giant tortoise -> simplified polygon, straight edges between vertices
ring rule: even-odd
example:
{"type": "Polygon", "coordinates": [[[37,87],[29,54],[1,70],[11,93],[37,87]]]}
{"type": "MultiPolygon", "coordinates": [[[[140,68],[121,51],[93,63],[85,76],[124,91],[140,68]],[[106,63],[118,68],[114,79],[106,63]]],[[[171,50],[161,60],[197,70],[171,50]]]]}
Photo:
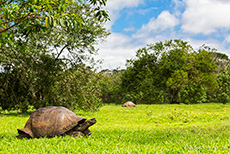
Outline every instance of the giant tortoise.
{"type": "Polygon", "coordinates": [[[17,129],[19,134],[16,138],[36,138],[45,137],[50,138],[56,136],[60,136],[67,135],[74,136],[74,137],[79,135],[83,136],[90,135],[92,134],[88,128],[94,124],[96,123],[96,119],[94,118],[87,120],[84,118],[78,117],[76,114],[64,107],[47,106],[49,107],[40,108],[33,112],[28,120],[25,125],[24,129],[17,129]]]}
{"type": "Polygon", "coordinates": [[[129,101],[128,101],[121,106],[123,107],[137,107],[133,102],[129,101]]]}

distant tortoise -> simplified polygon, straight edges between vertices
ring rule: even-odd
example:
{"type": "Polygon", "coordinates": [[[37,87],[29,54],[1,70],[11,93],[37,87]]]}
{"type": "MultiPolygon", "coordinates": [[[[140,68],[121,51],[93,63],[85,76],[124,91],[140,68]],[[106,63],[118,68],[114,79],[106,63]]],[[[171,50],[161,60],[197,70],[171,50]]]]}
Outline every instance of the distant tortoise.
{"type": "Polygon", "coordinates": [[[91,133],[89,129],[88,128],[97,122],[95,118],[90,119],[86,121],[86,119],[79,117],[74,113],[66,108],[62,107],[48,106],[50,107],[46,107],[38,109],[32,113],[25,126],[24,129],[17,129],[19,134],[16,138],[36,138],[45,137],[50,138],[56,136],[69,135],[74,137],[79,135],[83,136],[87,135],[91,135],[91,133]]]}
{"type": "Polygon", "coordinates": [[[137,107],[133,102],[129,101],[125,103],[121,106],[124,107],[137,107]]]}

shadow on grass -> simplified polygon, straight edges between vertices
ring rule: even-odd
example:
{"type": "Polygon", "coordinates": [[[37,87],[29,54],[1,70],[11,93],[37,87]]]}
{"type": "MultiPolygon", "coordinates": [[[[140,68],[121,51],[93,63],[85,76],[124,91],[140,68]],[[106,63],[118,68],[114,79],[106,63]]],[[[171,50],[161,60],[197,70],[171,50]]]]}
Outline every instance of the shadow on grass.
{"type": "Polygon", "coordinates": [[[18,134],[19,133],[13,134],[8,134],[2,133],[4,134],[0,134],[0,140],[5,139],[16,139],[16,137],[18,134]]]}
{"type": "Polygon", "coordinates": [[[8,116],[17,117],[27,117],[31,115],[32,111],[23,113],[21,112],[14,112],[16,111],[11,112],[1,111],[0,113],[0,117],[10,117],[8,116]]]}
{"type": "MultiPolygon", "coordinates": [[[[17,117],[26,117],[31,115],[36,109],[30,110],[26,112],[22,112],[18,110],[9,111],[5,110],[2,110],[0,106],[0,117],[6,117],[10,116],[17,117]]],[[[77,110],[73,111],[76,115],[81,116],[86,116],[90,114],[92,114],[92,112],[88,112],[80,110],[77,110]]]]}

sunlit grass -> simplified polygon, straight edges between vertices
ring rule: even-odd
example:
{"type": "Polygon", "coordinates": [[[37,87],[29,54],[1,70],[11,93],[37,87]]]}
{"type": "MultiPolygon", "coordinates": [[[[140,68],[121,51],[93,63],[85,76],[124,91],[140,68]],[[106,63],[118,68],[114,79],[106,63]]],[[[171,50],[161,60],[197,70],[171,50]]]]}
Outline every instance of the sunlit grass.
{"type": "Polygon", "coordinates": [[[124,154],[133,153],[190,153],[230,153],[230,105],[216,104],[201,104],[199,105],[140,105],[136,108],[122,108],[121,106],[111,105],[104,106],[98,111],[93,113],[78,111],[74,112],[78,115],[87,118],[91,118],[95,117],[97,119],[97,123],[90,128],[92,135],[91,137],[57,137],[49,139],[45,138],[25,140],[26,139],[21,140],[14,138],[17,134],[17,128],[23,128],[30,115],[14,114],[2,114],[0,118],[0,153],[101,153],[120,153],[124,154]]]}

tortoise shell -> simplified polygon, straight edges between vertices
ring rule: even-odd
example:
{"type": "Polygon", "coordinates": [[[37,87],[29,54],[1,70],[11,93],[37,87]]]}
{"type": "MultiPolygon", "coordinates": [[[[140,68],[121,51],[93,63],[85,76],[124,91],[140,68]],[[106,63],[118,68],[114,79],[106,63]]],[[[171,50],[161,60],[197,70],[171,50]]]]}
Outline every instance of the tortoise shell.
{"type": "Polygon", "coordinates": [[[133,102],[129,101],[125,103],[121,106],[124,107],[137,107],[133,102]]]}
{"type": "Polygon", "coordinates": [[[25,126],[24,129],[18,129],[18,133],[21,134],[29,135],[28,138],[52,137],[55,136],[62,135],[72,129],[79,124],[80,124],[84,123],[86,119],[84,118],[79,117],[74,113],[66,108],[62,107],[58,107],[51,106],[38,109],[32,113],[25,126]]]}

